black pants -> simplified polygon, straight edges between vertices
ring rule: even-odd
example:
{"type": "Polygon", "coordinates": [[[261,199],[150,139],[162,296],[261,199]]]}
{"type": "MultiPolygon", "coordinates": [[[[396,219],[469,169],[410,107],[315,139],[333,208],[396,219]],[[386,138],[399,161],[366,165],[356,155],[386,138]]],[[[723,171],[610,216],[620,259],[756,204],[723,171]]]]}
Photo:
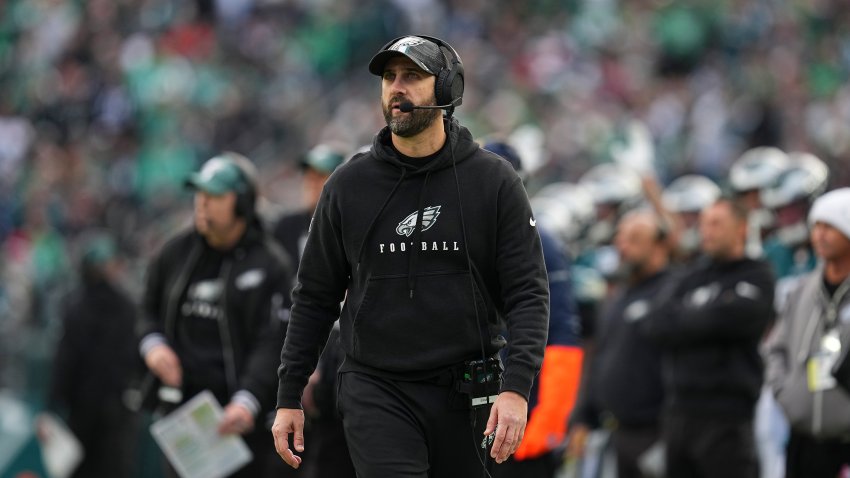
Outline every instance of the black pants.
{"type": "Polygon", "coordinates": [[[83,410],[75,409],[70,412],[68,423],[69,427],[82,444],[84,451],[83,460],[73,474],[73,478],[96,478],[108,476],[130,476],[134,468],[140,416],[128,410],[117,397],[113,400],[105,400],[97,404],[93,404],[83,410]]]}
{"type": "Polygon", "coordinates": [[[746,419],[740,420],[690,417],[678,415],[671,415],[666,418],[663,429],[663,435],[667,449],[666,461],[668,478],[758,478],[758,465],[752,420],[746,419]]]}
{"type": "Polygon", "coordinates": [[[342,417],[347,441],[358,478],[432,477],[484,477],[484,463],[493,464],[487,448],[485,456],[480,446],[489,411],[488,407],[481,407],[472,412],[463,396],[455,393],[452,377],[443,377],[439,380],[423,382],[410,382],[390,380],[357,372],[345,372],[339,376],[339,410],[342,417]]]}
{"type": "Polygon", "coordinates": [[[343,423],[334,416],[312,422],[310,430],[311,441],[305,448],[304,463],[310,463],[310,471],[302,474],[303,478],[355,478],[356,475],[344,434],[343,423]]]}
{"type": "Polygon", "coordinates": [[[843,466],[850,466],[850,440],[818,440],[806,435],[797,433],[792,430],[787,448],[786,461],[786,478],[836,478],[839,472],[843,466]]]}
{"type": "Polygon", "coordinates": [[[616,454],[618,474],[618,478],[642,478],[643,476],[638,466],[638,459],[660,439],[660,432],[656,426],[638,428],[626,427],[619,427],[612,432],[612,443],[616,454]]]}

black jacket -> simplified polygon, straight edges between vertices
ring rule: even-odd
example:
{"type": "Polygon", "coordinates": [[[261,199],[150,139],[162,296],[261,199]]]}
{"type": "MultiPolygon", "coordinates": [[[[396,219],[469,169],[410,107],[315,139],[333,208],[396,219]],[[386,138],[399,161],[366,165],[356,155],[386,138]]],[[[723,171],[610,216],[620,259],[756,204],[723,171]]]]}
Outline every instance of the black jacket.
{"type": "Polygon", "coordinates": [[[660,310],[645,323],[648,334],[664,348],[663,374],[668,411],[684,415],[723,418],[751,418],[763,381],[764,368],[758,345],[774,318],[774,276],[767,262],[748,259],[720,262],[704,258],[699,260],[659,295],[660,310]]]}
{"type": "Polygon", "coordinates": [[[299,407],[302,391],[335,320],[340,316],[342,346],[347,354],[342,370],[354,369],[412,379],[423,378],[463,361],[481,357],[482,340],[487,354],[493,354],[504,345],[498,321],[506,319],[511,341],[506,358],[503,388],[528,396],[531,383],[541,364],[546,340],[548,316],[548,288],[540,241],[523,184],[508,162],[478,147],[467,130],[454,123],[447,123],[448,142],[436,156],[417,165],[399,158],[392,145],[387,127],[376,136],[372,149],[337,169],[327,182],[314,216],[299,270],[290,325],[282,354],[278,407],[299,407]],[[475,280],[471,280],[465,251],[467,246],[475,280]],[[463,222],[469,243],[465,244],[463,222]],[[341,317],[339,303],[344,300],[341,317]]]}
{"type": "MultiPolygon", "coordinates": [[[[225,281],[221,338],[225,365],[224,369],[227,396],[217,396],[224,404],[239,390],[250,392],[257,401],[261,411],[273,410],[277,378],[275,373],[285,332],[284,320],[288,318],[289,295],[291,282],[291,267],[283,251],[264,234],[257,221],[251,224],[237,245],[225,255],[221,273],[225,281]]],[[[178,355],[185,352],[187,344],[175,343],[177,326],[179,301],[187,286],[187,282],[205,249],[209,247],[201,236],[192,229],[179,235],[167,243],[149,266],[143,305],[143,316],[138,328],[139,339],[143,340],[155,334],[162,334],[178,355]]],[[[156,387],[150,386],[144,392],[154,395],[156,387]]],[[[184,395],[184,400],[192,398],[184,395]]]]}
{"type": "Polygon", "coordinates": [[[66,299],[63,309],[63,335],[59,342],[54,360],[53,374],[49,404],[52,409],[62,412],[67,411],[80,423],[87,421],[93,422],[107,403],[120,403],[123,394],[130,385],[133,374],[141,364],[135,346],[134,325],[136,318],[136,308],[132,300],[124,293],[105,280],[99,279],[85,282],[66,299]]]}
{"type": "Polygon", "coordinates": [[[603,310],[598,328],[599,332],[579,401],[573,414],[573,421],[593,426],[597,424],[602,413],[610,413],[622,427],[636,427],[657,426],[664,398],[661,368],[661,353],[658,346],[647,338],[641,326],[653,313],[652,304],[655,297],[666,284],[670,273],[665,270],[637,283],[623,286],[603,310]]]}
{"type": "Polygon", "coordinates": [[[273,237],[278,241],[294,264],[299,264],[303,239],[306,236],[312,216],[313,211],[307,209],[291,213],[280,218],[274,226],[272,233],[273,237]]]}

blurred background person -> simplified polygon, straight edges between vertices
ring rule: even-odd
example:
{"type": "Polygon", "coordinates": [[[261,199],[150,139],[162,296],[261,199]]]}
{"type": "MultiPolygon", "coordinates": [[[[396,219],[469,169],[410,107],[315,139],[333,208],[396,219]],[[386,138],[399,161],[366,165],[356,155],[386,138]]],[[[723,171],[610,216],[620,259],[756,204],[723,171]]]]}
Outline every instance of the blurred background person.
{"type": "MultiPolygon", "coordinates": [[[[561,460],[560,454],[554,453],[565,443],[568,419],[575,403],[582,372],[583,352],[580,342],[581,326],[571,280],[571,261],[564,243],[560,241],[541,222],[538,226],[548,280],[550,298],[548,332],[542,367],[531,389],[528,407],[528,423],[521,443],[514,455],[493,470],[493,477],[504,477],[553,478],[561,460]]],[[[504,141],[489,141],[482,148],[499,155],[512,165],[524,182],[528,180],[528,173],[524,170],[522,158],[514,147],[504,141]]]]}
{"type": "Polygon", "coordinates": [[[748,224],[747,254],[751,257],[758,258],[763,254],[763,239],[771,231],[775,224],[775,219],[763,203],[762,190],[774,187],[779,177],[789,167],[789,160],[787,154],[778,148],[769,146],[760,146],[746,151],[731,165],[728,178],[731,190],[745,208],[749,211],[748,224]]]}
{"type": "Polygon", "coordinates": [[[272,230],[273,235],[289,255],[294,264],[297,264],[300,260],[312,216],[320,197],[324,185],[330,175],[345,159],[342,153],[329,144],[320,144],[313,147],[305,156],[300,163],[302,175],[302,206],[298,211],[286,214],[277,221],[272,230]]]}
{"type": "Polygon", "coordinates": [[[664,397],[661,375],[661,351],[647,337],[639,324],[653,313],[651,302],[668,280],[670,248],[663,220],[654,212],[644,209],[628,212],[619,222],[614,242],[620,257],[619,281],[612,297],[602,311],[594,349],[582,385],[580,400],[571,417],[572,427],[568,453],[574,460],[584,457],[587,438],[591,429],[602,427],[610,429],[612,434],[612,445],[616,455],[617,476],[621,478],[643,477],[638,460],[660,440],[660,415],[664,397]]]}
{"type": "Polygon", "coordinates": [[[587,237],[592,247],[585,250],[577,260],[580,264],[591,266],[607,278],[613,277],[618,266],[616,250],[612,243],[616,230],[616,224],[624,214],[638,205],[643,198],[642,182],[639,174],[630,168],[614,163],[606,163],[593,167],[580,177],[579,184],[587,188],[592,196],[596,211],[595,219],[587,231],[587,237]]]}
{"type": "Polygon", "coordinates": [[[607,290],[605,278],[592,266],[576,264],[575,258],[583,254],[586,249],[592,247],[587,238],[587,232],[595,220],[596,213],[592,195],[588,189],[580,185],[566,182],[554,182],[543,187],[530,200],[539,224],[561,244],[571,263],[570,270],[570,281],[580,320],[581,329],[582,347],[586,350],[594,333],[596,323],[597,307],[605,297],[607,290]]]}
{"type": "MultiPolygon", "coordinates": [[[[264,477],[267,457],[275,454],[266,417],[274,408],[277,363],[284,336],[281,308],[288,307],[292,273],[287,257],[265,233],[256,215],[257,184],[256,173],[250,160],[235,153],[225,152],[208,160],[200,171],[189,176],[185,184],[195,191],[194,209],[195,227],[179,232],[159,253],[149,266],[139,333],[141,354],[150,372],[145,388],[146,400],[160,401],[159,410],[167,412],[205,390],[211,391],[225,409],[218,433],[242,435],[253,454],[253,461],[231,476],[264,477]],[[171,399],[166,399],[166,390],[170,390],[171,399]]],[[[168,465],[168,474],[176,476],[174,470],[168,465]]]]}
{"type": "Polygon", "coordinates": [[[828,187],[829,172],[825,163],[810,153],[795,152],[788,154],[788,165],[773,184],[761,191],[764,206],[775,216],[775,226],[771,234],[766,238],[764,246],[765,259],[771,263],[777,276],[778,307],[782,307],[785,294],[798,277],[809,272],[816,266],[816,257],[811,245],[807,218],[812,204],[828,187]]]}
{"type": "Polygon", "coordinates": [[[773,320],[774,279],[768,264],[746,257],[747,225],[747,210],[733,199],[721,198],[702,212],[700,219],[701,246],[705,257],[691,265],[655,297],[657,311],[642,323],[647,333],[662,349],[663,377],[665,400],[662,435],[666,445],[666,472],[668,476],[757,478],[759,471],[753,425],[755,407],[763,381],[763,367],[758,345],[773,320]]]}
{"type": "MultiPolygon", "coordinates": [[[[830,172],[822,161],[810,153],[793,152],[788,154],[784,168],[773,182],[759,192],[760,202],[773,219],[773,224],[766,234],[763,247],[764,259],[770,263],[776,276],[775,305],[777,311],[782,310],[790,293],[805,274],[811,271],[816,266],[816,258],[809,239],[808,214],[813,202],[827,187],[830,172]]],[[[761,461],[761,472],[763,478],[781,478],[784,474],[786,460],[785,451],[789,438],[789,425],[769,388],[766,384],[756,408],[756,433],[761,461]]]]}
{"type": "Polygon", "coordinates": [[[850,395],[847,388],[839,387],[833,372],[841,356],[848,345],[847,340],[850,335],[850,221],[850,188],[842,188],[828,192],[814,201],[807,220],[811,227],[811,240],[814,250],[821,262],[817,269],[804,276],[787,300],[776,329],[769,342],[768,380],[791,425],[791,433],[787,448],[786,478],[834,478],[850,467],[850,395]]]}
{"type": "Polygon", "coordinates": [[[682,231],[673,251],[675,258],[679,261],[687,263],[697,258],[700,253],[699,216],[702,210],[716,201],[721,195],[721,190],[717,184],[709,178],[701,175],[684,175],[671,182],[662,192],[662,200],[664,208],[672,214],[677,215],[682,226],[682,231]]]}
{"type": "MultiPolygon", "coordinates": [[[[335,324],[315,371],[308,381],[302,402],[305,412],[305,435],[312,445],[305,450],[305,459],[298,473],[306,477],[318,477],[331,476],[341,478],[355,476],[341,420],[337,412],[337,372],[345,355],[340,349],[338,325],[335,324]]],[[[300,210],[286,214],[278,220],[273,229],[273,233],[297,268],[305,245],[310,224],[325,183],[335,169],[344,162],[345,157],[336,147],[322,142],[309,150],[300,163],[302,178],[302,205],[300,210]]],[[[296,476],[296,471],[275,455],[271,459],[269,465],[277,476],[296,476]]]]}
{"type": "Polygon", "coordinates": [[[112,237],[104,232],[92,232],[84,245],[79,263],[80,283],[68,298],[63,309],[62,335],[55,354],[48,408],[66,420],[69,428],[83,446],[83,460],[71,476],[80,477],[131,476],[136,468],[136,445],[139,417],[125,406],[125,397],[138,370],[142,364],[134,350],[136,343],[134,328],[137,316],[135,304],[121,287],[124,271],[117,245],[112,237]]]}

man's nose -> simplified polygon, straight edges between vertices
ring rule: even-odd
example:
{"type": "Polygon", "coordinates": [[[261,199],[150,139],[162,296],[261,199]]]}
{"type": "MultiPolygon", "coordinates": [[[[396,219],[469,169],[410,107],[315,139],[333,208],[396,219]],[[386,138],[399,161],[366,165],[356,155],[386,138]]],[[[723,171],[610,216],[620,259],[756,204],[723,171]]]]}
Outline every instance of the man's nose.
{"type": "Polygon", "coordinates": [[[390,85],[390,91],[392,96],[406,96],[406,87],[403,80],[401,75],[397,75],[394,79],[390,85]]]}

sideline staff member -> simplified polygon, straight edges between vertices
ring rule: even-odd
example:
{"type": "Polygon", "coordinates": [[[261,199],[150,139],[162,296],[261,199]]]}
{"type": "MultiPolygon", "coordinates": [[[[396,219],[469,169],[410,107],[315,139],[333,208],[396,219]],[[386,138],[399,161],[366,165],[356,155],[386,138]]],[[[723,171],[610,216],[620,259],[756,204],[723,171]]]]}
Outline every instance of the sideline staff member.
{"type": "MultiPolygon", "coordinates": [[[[280,320],[281,308],[287,304],[291,277],[288,262],[280,249],[268,239],[256,215],[255,204],[257,187],[255,170],[249,159],[234,153],[225,153],[206,161],[200,172],[188,178],[187,185],[195,189],[194,228],[181,233],[164,246],[149,268],[144,300],[141,349],[147,367],[164,385],[180,389],[183,403],[205,389],[210,390],[224,407],[224,416],[218,430],[222,434],[242,434],[254,455],[254,461],[232,476],[263,477],[264,456],[272,453],[264,421],[265,414],[272,410],[276,379],[274,372],[284,331],[280,320]]],[[[151,387],[149,393],[157,393],[159,387],[151,387]]]]}
{"type": "Polygon", "coordinates": [[[656,298],[659,308],[642,322],[651,338],[661,346],[666,408],[662,420],[662,437],[666,444],[666,473],[670,477],[753,478],[759,476],[752,421],[763,380],[763,365],[758,346],[774,318],[774,278],[769,265],[764,261],[749,259],[746,255],[748,212],[737,200],[722,198],[703,210],[700,217],[701,248],[704,257],[690,265],[681,276],[673,277],[656,298]]]}
{"type": "Polygon", "coordinates": [[[481,437],[495,431],[489,455],[500,463],[517,449],[525,429],[529,389],[542,361],[548,321],[548,288],[540,241],[522,182],[509,163],[479,148],[467,130],[450,117],[463,94],[463,66],[456,52],[446,43],[432,37],[409,36],[390,41],[369,63],[369,72],[382,77],[381,101],[387,126],[376,135],[371,149],[338,168],[327,182],[315,214],[300,266],[288,336],[282,352],[277,416],[273,430],[277,451],[287,463],[297,468],[301,460],[289,449],[287,437],[293,433],[295,450],[304,449],[300,395],[336,318],[341,317],[341,342],[347,356],[341,368],[339,406],[355,468],[360,477],[409,476],[478,476],[482,474],[481,437]],[[487,406],[471,409],[471,396],[460,396],[467,362],[494,356],[506,342],[497,334],[505,319],[510,338],[500,390],[487,419],[487,406]],[[444,119],[438,109],[413,109],[413,105],[446,105],[449,114],[444,119]],[[341,315],[339,305],[345,299],[341,315]]]}

